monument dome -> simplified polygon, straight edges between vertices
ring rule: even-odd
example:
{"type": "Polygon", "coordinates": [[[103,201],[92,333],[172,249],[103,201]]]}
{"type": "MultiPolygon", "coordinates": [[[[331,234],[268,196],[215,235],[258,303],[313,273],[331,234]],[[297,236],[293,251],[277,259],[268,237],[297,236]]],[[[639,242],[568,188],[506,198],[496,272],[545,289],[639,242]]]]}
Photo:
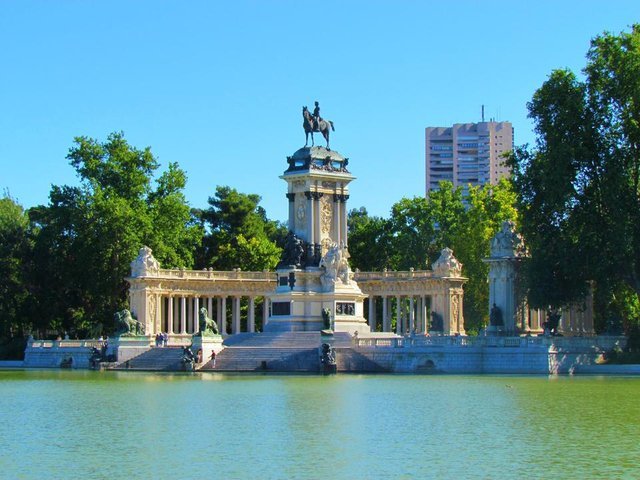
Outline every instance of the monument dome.
{"type": "Polygon", "coordinates": [[[287,157],[287,161],[289,166],[285,173],[288,172],[302,170],[321,170],[335,172],[343,172],[348,173],[347,168],[349,159],[345,157],[335,150],[331,150],[320,146],[315,146],[311,147],[304,147],[299,149],[291,156],[287,157]]]}

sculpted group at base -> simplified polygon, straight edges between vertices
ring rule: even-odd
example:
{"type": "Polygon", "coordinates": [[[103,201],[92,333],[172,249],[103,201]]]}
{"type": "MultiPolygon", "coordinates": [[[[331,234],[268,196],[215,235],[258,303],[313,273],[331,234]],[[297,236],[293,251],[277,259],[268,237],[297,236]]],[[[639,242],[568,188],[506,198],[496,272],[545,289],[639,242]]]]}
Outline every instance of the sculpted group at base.
{"type": "Polygon", "coordinates": [[[517,291],[518,265],[524,255],[523,240],[515,231],[515,224],[506,221],[492,240],[490,257],[483,260],[489,265],[490,323],[480,336],[467,336],[464,327],[464,269],[452,250],[446,247],[428,270],[363,272],[350,268],[347,216],[350,184],[355,178],[349,170],[349,159],[329,147],[329,132],[334,130],[333,122],[322,118],[318,101],[312,114],[303,106],[303,126],[307,143],[286,158],[286,167],[280,178],[285,182],[289,232],[281,260],[275,272],[263,272],[163,269],[149,247],[141,246],[138,256],[132,261],[129,282],[129,309],[116,314],[117,333],[107,344],[97,340],[28,341],[24,366],[144,370],[350,372],[479,373],[558,373],[597,370],[596,360],[603,351],[623,342],[625,338],[594,336],[591,296],[556,313],[530,309],[517,291]],[[327,147],[313,145],[313,132],[323,133],[327,147]],[[307,147],[310,133],[313,146],[307,147]]]}

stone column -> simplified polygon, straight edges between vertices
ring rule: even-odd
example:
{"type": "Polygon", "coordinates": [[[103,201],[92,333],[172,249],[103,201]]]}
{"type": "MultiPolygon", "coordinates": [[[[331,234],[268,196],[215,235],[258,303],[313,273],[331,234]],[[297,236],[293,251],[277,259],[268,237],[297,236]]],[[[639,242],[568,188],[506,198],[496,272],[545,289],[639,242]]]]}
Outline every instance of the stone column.
{"type": "Polygon", "coordinates": [[[186,297],[182,296],[181,299],[181,306],[180,327],[180,333],[182,334],[186,334],[186,328],[187,312],[186,297]]]}
{"type": "Polygon", "coordinates": [[[227,330],[226,313],[226,297],[224,296],[220,298],[221,305],[220,307],[221,309],[220,324],[219,326],[221,334],[226,335],[228,334],[227,330]]]}
{"type": "Polygon", "coordinates": [[[341,223],[341,242],[346,246],[348,246],[347,217],[347,201],[350,195],[344,195],[343,193],[341,200],[340,208],[341,212],[340,211],[341,223]]]}
{"type": "Polygon", "coordinates": [[[208,317],[212,319],[214,318],[213,313],[213,299],[212,297],[208,297],[207,300],[207,307],[208,317]]]}
{"type": "Polygon", "coordinates": [[[295,193],[291,192],[286,194],[286,196],[289,202],[289,221],[288,226],[289,230],[294,231],[295,231],[295,193]]]}
{"type": "Polygon", "coordinates": [[[375,296],[370,294],[369,299],[369,324],[371,332],[375,332],[376,330],[377,325],[376,318],[375,314],[376,310],[375,308],[376,304],[375,296]]]}
{"type": "Polygon", "coordinates": [[[333,220],[334,238],[339,246],[341,242],[341,231],[340,208],[340,201],[339,203],[340,195],[334,192],[333,199],[333,220]]]}
{"type": "Polygon", "coordinates": [[[400,296],[396,296],[396,317],[397,315],[396,333],[397,335],[401,335],[403,334],[402,323],[402,307],[401,298],[400,296]]]}
{"type": "Polygon", "coordinates": [[[247,332],[251,333],[255,332],[255,297],[251,296],[249,298],[248,310],[247,325],[247,332]]]}
{"type": "Polygon", "coordinates": [[[236,334],[241,332],[241,328],[240,315],[241,309],[240,305],[241,297],[239,296],[233,296],[232,320],[232,334],[236,334]]]}
{"type": "Polygon", "coordinates": [[[309,261],[313,262],[313,255],[310,254],[314,251],[313,245],[315,237],[314,228],[313,195],[312,197],[312,192],[308,191],[304,193],[307,198],[307,232],[308,236],[307,241],[310,249],[307,253],[307,257],[309,261]]]}
{"type": "Polygon", "coordinates": [[[167,334],[172,334],[174,333],[173,324],[174,317],[173,313],[174,307],[173,297],[171,294],[168,298],[167,319],[167,334]]]}
{"type": "Polygon", "coordinates": [[[269,302],[269,298],[265,296],[263,299],[263,321],[262,326],[263,332],[268,322],[269,302]]]}
{"type": "Polygon", "coordinates": [[[174,324],[172,325],[173,333],[179,333],[180,329],[180,311],[181,305],[180,297],[176,297],[176,301],[174,301],[174,324]]]}
{"type": "Polygon", "coordinates": [[[389,332],[390,330],[390,325],[388,311],[388,298],[385,294],[382,297],[383,304],[382,321],[382,328],[383,332],[389,332]]]}
{"type": "Polygon", "coordinates": [[[199,332],[199,317],[200,301],[199,297],[195,296],[193,304],[194,305],[193,318],[193,328],[192,333],[195,333],[194,334],[199,332]]]}
{"type": "Polygon", "coordinates": [[[321,216],[320,199],[324,194],[320,192],[313,192],[314,216],[314,237],[313,241],[315,248],[319,248],[321,240],[321,216]]]}
{"type": "Polygon", "coordinates": [[[415,330],[415,326],[414,305],[414,298],[412,294],[409,298],[409,319],[408,317],[409,323],[409,332],[410,334],[414,332],[415,330]]]}

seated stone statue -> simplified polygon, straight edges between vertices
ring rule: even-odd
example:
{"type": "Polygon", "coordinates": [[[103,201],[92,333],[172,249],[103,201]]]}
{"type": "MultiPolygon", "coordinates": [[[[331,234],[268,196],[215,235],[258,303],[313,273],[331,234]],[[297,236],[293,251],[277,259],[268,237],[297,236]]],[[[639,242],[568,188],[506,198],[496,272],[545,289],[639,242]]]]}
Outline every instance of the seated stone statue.
{"type": "Polygon", "coordinates": [[[202,307],[199,311],[199,335],[204,337],[209,336],[219,335],[218,327],[216,322],[208,317],[208,312],[206,308],[202,307]]]}
{"type": "Polygon", "coordinates": [[[490,325],[493,326],[503,326],[503,322],[502,313],[499,307],[494,303],[492,309],[491,307],[490,316],[490,325]]]}
{"type": "Polygon", "coordinates": [[[114,313],[114,321],[116,329],[115,336],[125,336],[144,335],[145,333],[144,325],[143,325],[132,317],[131,312],[127,309],[114,313]]]}
{"type": "Polygon", "coordinates": [[[328,308],[324,308],[321,313],[322,313],[323,323],[324,329],[328,330],[329,329],[331,328],[331,310],[328,308]]]}
{"type": "Polygon", "coordinates": [[[291,231],[289,231],[285,240],[285,246],[282,253],[282,257],[278,268],[285,268],[291,266],[298,268],[304,266],[303,256],[304,252],[304,242],[291,231]]]}
{"type": "Polygon", "coordinates": [[[327,343],[323,343],[322,346],[321,359],[321,363],[325,365],[335,365],[336,363],[335,357],[332,346],[327,343]]]}
{"type": "Polygon", "coordinates": [[[443,325],[443,319],[441,315],[434,311],[432,311],[431,314],[432,319],[430,325],[430,330],[435,331],[443,331],[444,326],[443,325]]]}

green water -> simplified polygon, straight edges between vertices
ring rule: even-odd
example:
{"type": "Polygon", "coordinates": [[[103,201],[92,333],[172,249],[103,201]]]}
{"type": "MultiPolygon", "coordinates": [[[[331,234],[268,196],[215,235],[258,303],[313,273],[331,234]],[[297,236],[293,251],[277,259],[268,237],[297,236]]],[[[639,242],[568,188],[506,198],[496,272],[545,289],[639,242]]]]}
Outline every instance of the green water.
{"type": "Polygon", "coordinates": [[[251,479],[488,478],[568,478],[585,479],[640,478],[640,378],[613,377],[413,376],[229,376],[218,374],[189,374],[181,375],[72,371],[0,371],[0,478],[14,479],[137,478],[251,479]]]}

